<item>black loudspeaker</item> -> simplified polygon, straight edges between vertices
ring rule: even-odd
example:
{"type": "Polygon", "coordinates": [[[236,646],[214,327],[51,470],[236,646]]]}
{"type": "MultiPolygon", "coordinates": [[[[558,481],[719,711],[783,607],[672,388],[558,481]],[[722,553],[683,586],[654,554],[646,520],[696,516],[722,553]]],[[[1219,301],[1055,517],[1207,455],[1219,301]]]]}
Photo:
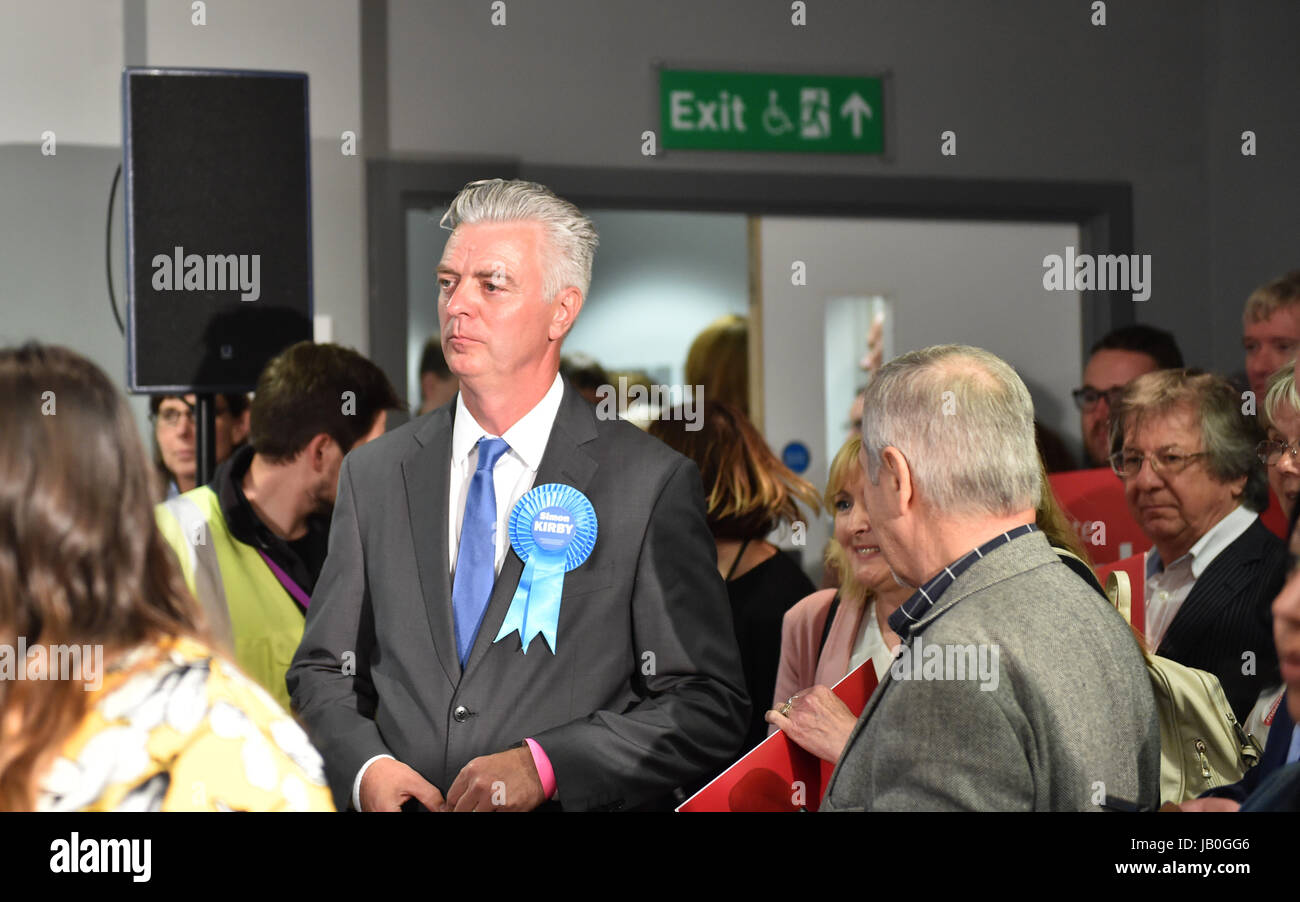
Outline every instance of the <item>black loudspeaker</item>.
{"type": "Polygon", "coordinates": [[[128,385],[133,392],[218,393],[251,390],[267,361],[291,344],[312,338],[312,279],[308,99],[308,79],[304,73],[143,68],[128,68],[123,72],[124,154],[128,300],[128,385]]]}

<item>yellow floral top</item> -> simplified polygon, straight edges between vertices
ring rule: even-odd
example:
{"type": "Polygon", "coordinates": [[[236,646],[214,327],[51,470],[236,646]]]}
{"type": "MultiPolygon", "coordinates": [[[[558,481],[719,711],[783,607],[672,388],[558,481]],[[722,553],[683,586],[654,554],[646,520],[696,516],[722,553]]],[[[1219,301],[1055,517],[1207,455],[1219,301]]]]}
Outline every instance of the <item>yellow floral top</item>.
{"type": "Polygon", "coordinates": [[[263,689],[204,645],[190,639],[172,639],[140,647],[122,657],[104,676],[102,686],[93,692],[87,717],[66,743],[42,782],[36,808],[46,811],[268,811],[273,810],[334,811],[321,759],[301,728],[263,689]]]}

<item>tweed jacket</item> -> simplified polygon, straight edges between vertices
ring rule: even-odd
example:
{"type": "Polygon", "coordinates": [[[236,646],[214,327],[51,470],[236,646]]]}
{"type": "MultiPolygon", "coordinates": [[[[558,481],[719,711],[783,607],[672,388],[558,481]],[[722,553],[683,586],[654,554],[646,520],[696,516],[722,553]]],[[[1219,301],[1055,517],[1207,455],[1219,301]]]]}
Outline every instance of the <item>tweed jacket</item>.
{"type": "Polygon", "coordinates": [[[1159,730],[1154,699],[1141,651],[1123,619],[1097,592],[1061,563],[1041,532],[1031,532],[996,549],[968,567],[912,629],[905,647],[867,704],[831,778],[821,810],[1099,810],[1103,804],[1155,806],[1159,789],[1160,761],[1159,730]]]}

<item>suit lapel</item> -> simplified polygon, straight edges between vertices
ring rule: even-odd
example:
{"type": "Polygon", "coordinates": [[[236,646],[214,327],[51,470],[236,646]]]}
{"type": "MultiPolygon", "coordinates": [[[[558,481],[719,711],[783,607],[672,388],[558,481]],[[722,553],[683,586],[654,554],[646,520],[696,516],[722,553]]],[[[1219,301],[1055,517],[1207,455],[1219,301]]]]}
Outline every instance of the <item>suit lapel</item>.
{"type": "Polygon", "coordinates": [[[454,403],[433,412],[424,426],[415,433],[415,446],[402,461],[411,531],[421,590],[437,658],[449,682],[454,687],[460,678],[455,642],[451,598],[450,564],[448,558],[448,516],[451,449],[454,403]]]}
{"type": "MultiPolygon", "coordinates": [[[[581,446],[597,437],[594,420],[594,412],[566,382],[553,427],[534,482],[534,487],[552,483],[567,484],[584,493],[599,465],[581,446]]],[[[525,566],[512,547],[508,549],[500,572],[494,584],[490,600],[465,669],[466,676],[479,664],[493,643],[504,621],[525,566]]],[[[533,653],[551,654],[543,639],[533,644],[533,653]]],[[[519,640],[516,633],[514,639],[504,639],[507,643],[519,640]]],[[[558,636],[557,642],[564,642],[564,636],[558,636]]]]}
{"type": "Polygon", "coordinates": [[[1240,584],[1251,575],[1249,565],[1258,560],[1260,547],[1255,541],[1254,529],[1260,523],[1256,520],[1250,528],[1218,555],[1195,582],[1166,631],[1157,654],[1164,654],[1164,650],[1186,650],[1200,633],[1223,613],[1223,605],[1229,600],[1239,598],[1240,584]]]}

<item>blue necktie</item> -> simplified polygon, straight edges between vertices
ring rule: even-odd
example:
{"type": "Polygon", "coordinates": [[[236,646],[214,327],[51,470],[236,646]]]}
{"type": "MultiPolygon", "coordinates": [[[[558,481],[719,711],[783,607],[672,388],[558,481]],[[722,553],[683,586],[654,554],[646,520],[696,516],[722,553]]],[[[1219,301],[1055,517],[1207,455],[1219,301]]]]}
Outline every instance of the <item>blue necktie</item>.
{"type": "Polygon", "coordinates": [[[483,438],[479,439],[477,466],[470,483],[461,530],[452,595],[458,656],[463,670],[483,618],[495,579],[495,550],[497,510],[493,478],[493,469],[497,461],[510,448],[502,438],[483,438]]]}

